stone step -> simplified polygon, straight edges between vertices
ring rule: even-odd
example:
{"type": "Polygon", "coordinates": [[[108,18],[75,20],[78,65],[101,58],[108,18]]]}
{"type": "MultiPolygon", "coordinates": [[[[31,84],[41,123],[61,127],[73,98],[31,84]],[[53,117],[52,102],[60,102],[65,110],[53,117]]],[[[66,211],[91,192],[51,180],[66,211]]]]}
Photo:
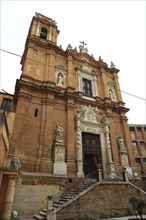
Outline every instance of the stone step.
{"type": "Polygon", "coordinates": [[[43,216],[39,214],[35,214],[33,215],[34,217],[35,218],[39,220],[45,220],[46,218],[46,216],[43,216]]]}
{"type": "Polygon", "coordinates": [[[60,205],[58,204],[53,204],[53,208],[57,208],[61,206],[61,203],[60,205]]]}
{"type": "Polygon", "coordinates": [[[74,196],[66,195],[66,196],[62,198],[64,199],[72,199],[73,197],[74,196]]]}
{"type": "Polygon", "coordinates": [[[61,201],[57,201],[55,202],[54,203],[54,204],[59,205],[63,205],[65,203],[61,201]]]}
{"type": "Polygon", "coordinates": [[[39,212],[40,215],[45,216],[48,214],[46,212],[42,210],[42,211],[39,212]]]}
{"type": "MultiPolygon", "coordinates": [[[[63,206],[74,198],[87,189],[97,182],[97,180],[93,180],[89,181],[85,183],[79,187],[75,189],[74,190],[67,193],[63,196],[57,201],[55,201],[53,205],[52,210],[50,210],[50,212],[55,211],[56,211],[60,210],[63,206]]],[[[43,209],[43,210],[38,213],[33,216],[37,219],[41,219],[40,220],[46,219],[47,211],[47,209],[43,209]]]]}
{"type": "Polygon", "coordinates": [[[66,198],[62,198],[58,201],[65,202],[69,201],[70,200],[66,198]]]}

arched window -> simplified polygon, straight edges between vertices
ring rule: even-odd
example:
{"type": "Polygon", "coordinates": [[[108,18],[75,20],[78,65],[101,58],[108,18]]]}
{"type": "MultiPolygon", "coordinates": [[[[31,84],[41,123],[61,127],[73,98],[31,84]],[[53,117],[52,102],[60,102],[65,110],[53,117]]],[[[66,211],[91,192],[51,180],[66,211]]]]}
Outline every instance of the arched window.
{"type": "Polygon", "coordinates": [[[40,34],[40,38],[41,38],[46,40],[47,38],[47,34],[48,30],[46,28],[42,27],[41,30],[40,34]]]}

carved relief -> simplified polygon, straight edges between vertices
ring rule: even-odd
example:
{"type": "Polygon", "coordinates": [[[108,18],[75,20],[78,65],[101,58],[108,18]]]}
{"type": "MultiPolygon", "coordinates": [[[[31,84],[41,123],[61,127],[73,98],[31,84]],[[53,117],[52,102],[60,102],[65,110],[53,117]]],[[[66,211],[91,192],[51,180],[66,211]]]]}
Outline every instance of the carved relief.
{"type": "Polygon", "coordinates": [[[88,72],[91,73],[92,71],[92,70],[88,63],[84,63],[81,67],[82,71],[88,72]]]}
{"type": "Polygon", "coordinates": [[[64,149],[61,147],[57,147],[55,151],[55,161],[64,161],[64,149]]]}
{"type": "Polygon", "coordinates": [[[89,105],[90,106],[82,105],[80,106],[79,106],[76,112],[77,117],[81,119],[81,120],[93,122],[97,122],[98,112],[98,108],[96,107],[92,107],[89,105]]]}

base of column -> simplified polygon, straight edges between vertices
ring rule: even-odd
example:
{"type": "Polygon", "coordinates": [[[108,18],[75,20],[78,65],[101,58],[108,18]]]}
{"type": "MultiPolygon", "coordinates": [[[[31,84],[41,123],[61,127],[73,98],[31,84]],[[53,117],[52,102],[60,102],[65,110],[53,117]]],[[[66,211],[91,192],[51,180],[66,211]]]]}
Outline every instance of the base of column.
{"type": "Polygon", "coordinates": [[[78,161],[77,164],[77,176],[78,178],[83,177],[84,177],[83,168],[83,162],[82,161],[78,161]]]}
{"type": "Polygon", "coordinates": [[[56,162],[55,161],[54,166],[53,174],[62,175],[67,175],[67,164],[64,162],[56,162]]]}
{"type": "Polygon", "coordinates": [[[80,178],[84,178],[84,173],[82,172],[77,172],[77,177],[80,178]]]}

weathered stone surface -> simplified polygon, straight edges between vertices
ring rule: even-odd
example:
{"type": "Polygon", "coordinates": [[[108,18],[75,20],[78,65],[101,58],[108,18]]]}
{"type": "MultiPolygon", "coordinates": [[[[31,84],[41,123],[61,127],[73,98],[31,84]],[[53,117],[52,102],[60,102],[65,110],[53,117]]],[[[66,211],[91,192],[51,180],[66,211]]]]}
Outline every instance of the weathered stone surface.
{"type": "Polygon", "coordinates": [[[128,184],[112,183],[107,184],[105,183],[106,184],[101,184],[81,197],[80,198],[57,213],[57,220],[72,220],[70,219],[76,220],[80,217],[84,217],[87,216],[95,218],[99,218],[101,216],[109,216],[117,214],[122,214],[126,213],[127,208],[130,208],[129,199],[132,196],[136,196],[146,200],[145,194],[144,194],[140,192],[135,188],[128,184]]]}

